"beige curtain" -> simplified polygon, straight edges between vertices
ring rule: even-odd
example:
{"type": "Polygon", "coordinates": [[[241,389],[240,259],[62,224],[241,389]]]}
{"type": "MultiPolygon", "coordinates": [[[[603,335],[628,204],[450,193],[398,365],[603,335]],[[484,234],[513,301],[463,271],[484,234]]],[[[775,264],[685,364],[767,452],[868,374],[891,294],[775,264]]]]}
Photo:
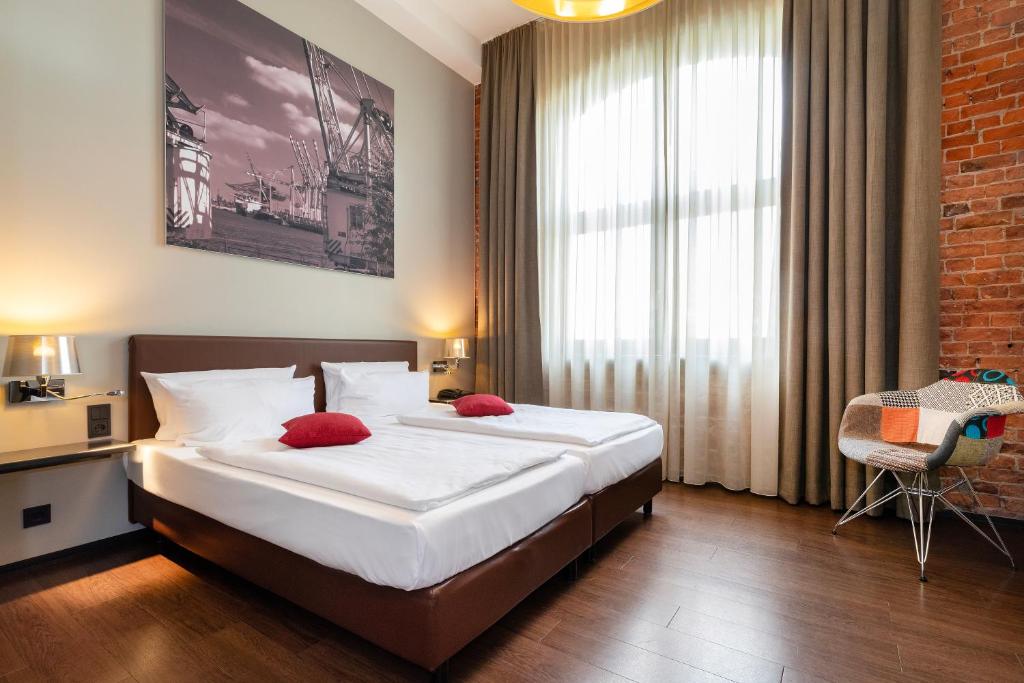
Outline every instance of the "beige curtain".
{"type": "Polygon", "coordinates": [[[940,3],[927,0],[787,0],[784,21],[784,73],[786,110],[783,115],[781,326],[782,414],[780,444],[780,495],[791,502],[829,503],[835,510],[851,505],[865,486],[865,469],[840,455],[836,436],[845,404],[854,396],[884,389],[919,387],[936,380],[938,368],[938,247],[940,148],[940,3]]]}
{"type": "Polygon", "coordinates": [[[627,19],[579,25],[544,21],[538,28],[537,96],[541,315],[546,387],[551,405],[644,413],[659,421],[666,433],[665,476],[692,484],[717,482],[729,488],[776,496],[779,470],[779,173],[780,165],[782,0],[668,0],[627,19]]]}
{"type": "Polygon", "coordinates": [[[477,334],[476,391],[499,394],[509,401],[535,403],[543,401],[538,293],[535,116],[535,24],[528,24],[484,44],[480,110],[480,265],[477,334]]]}

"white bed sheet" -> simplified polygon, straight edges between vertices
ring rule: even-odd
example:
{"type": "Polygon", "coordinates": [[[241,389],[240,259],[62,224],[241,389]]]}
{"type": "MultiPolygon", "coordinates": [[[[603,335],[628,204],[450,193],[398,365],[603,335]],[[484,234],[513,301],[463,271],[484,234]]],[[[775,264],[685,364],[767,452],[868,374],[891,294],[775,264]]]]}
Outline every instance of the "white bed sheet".
{"type": "Polygon", "coordinates": [[[528,404],[512,404],[513,412],[509,414],[474,417],[460,416],[453,405],[430,404],[414,412],[398,414],[397,419],[403,424],[421,427],[504,437],[571,444],[588,447],[596,446],[655,425],[655,421],[646,416],[633,413],[571,409],[528,404]]]}
{"type": "Polygon", "coordinates": [[[664,437],[662,427],[657,424],[651,427],[626,435],[594,447],[567,445],[567,455],[581,459],[586,465],[587,470],[583,493],[591,494],[628,477],[660,457],[664,446],[664,437]]]}
{"type": "MultiPolygon", "coordinates": [[[[583,493],[591,494],[628,477],[660,457],[664,447],[664,434],[660,423],[619,437],[596,446],[586,446],[562,443],[568,455],[582,460],[586,466],[586,476],[583,493]]],[[[366,420],[371,429],[376,425],[393,425],[415,430],[430,429],[400,423],[396,417],[389,417],[366,420]]],[[[506,437],[488,436],[490,438],[527,444],[534,443],[550,444],[555,442],[539,441],[506,437]]],[[[462,433],[458,431],[437,429],[458,438],[462,433]]]]}
{"type": "Polygon", "coordinates": [[[221,464],[199,456],[194,448],[176,446],[166,441],[143,440],[125,461],[129,479],[147,491],[332,568],[351,573],[373,583],[409,590],[432,586],[484,560],[535,531],[575,503],[582,496],[587,469],[581,459],[566,455],[521,473],[505,481],[427,512],[408,510],[300,482],[221,464]]]}

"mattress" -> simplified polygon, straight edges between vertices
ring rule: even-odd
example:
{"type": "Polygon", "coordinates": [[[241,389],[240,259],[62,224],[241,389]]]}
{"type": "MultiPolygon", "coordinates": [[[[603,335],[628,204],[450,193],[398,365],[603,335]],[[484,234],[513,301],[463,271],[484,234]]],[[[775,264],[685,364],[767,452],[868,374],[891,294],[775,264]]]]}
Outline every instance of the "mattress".
{"type": "Polygon", "coordinates": [[[584,493],[593,494],[630,476],[660,457],[664,446],[664,435],[661,425],[655,425],[596,446],[590,447],[567,445],[566,455],[580,459],[586,466],[586,476],[584,486],[584,493]]]}
{"type": "Polygon", "coordinates": [[[376,584],[411,590],[432,586],[488,558],[539,529],[578,501],[582,494],[588,468],[580,458],[565,455],[435,509],[421,512],[404,509],[305,483],[221,464],[200,456],[194,448],[176,446],[166,441],[143,440],[125,461],[128,478],[146,491],[335,569],[350,573],[376,584]]]}

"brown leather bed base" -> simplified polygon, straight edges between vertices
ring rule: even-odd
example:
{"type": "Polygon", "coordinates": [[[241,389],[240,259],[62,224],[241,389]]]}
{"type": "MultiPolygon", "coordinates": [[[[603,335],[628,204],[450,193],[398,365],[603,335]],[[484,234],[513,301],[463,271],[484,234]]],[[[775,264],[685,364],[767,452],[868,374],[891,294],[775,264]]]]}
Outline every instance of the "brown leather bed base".
{"type": "Polygon", "coordinates": [[[644,516],[649,517],[652,512],[652,499],[662,489],[662,467],[660,458],[653,461],[632,475],[593,494],[588,494],[592,506],[593,518],[593,544],[599,540],[640,507],[644,507],[644,516]]]}
{"type": "Polygon", "coordinates": [[[178,545],[290,601],[391,652],[430,671],[443,670],[447,660],[509,612],[518,603],[577,558],[589,547],[592,538],[590,501],[585,498],[534,533],[487,560],[431,587],[410,591],[373,584],[351,574],[331,568],[164,499],[130,483],[130,515],[133,522],[141,523],[178,545]]]}

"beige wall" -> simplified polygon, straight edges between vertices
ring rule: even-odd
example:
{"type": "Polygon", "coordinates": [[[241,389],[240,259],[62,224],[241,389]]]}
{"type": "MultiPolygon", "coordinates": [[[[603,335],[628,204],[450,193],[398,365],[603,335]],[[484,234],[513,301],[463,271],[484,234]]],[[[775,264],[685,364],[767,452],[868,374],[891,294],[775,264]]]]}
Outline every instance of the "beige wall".
{"type": "MultiPolygon", "coordinates": [[[[126,386],[126,338],[133,333],[157,333],[418,339],[421,369],[441,353],[441,336],[473,336],[473,87],[350,0],[247,0],[247,4],[391,86],[396,91],[396,279],[389,280],[170,247],[163,245],[163,184],[162,3],[158,0],[7,0],[0,35],[0,352],[6,335],[21,333],[78,333],[85,375],[69,379],[69,392],[78,393],[126,386]]],[[[128,530],[124,500],[124,474],[117,463],[89,463],[23,475],[0,475],[0,565],[128,530]],[[54,523],[22,531],[22,507],[52,502],[54,523]]],[[[85,438],[86,401],[65,405],[0,407],[0,451],[76,441],[85,438]]],[[[126,405],[114,398],[114,436],[126,437],[126,405]]],[[[472,387],[471,363],[454,378],[460,386],[472,387]]]]}

